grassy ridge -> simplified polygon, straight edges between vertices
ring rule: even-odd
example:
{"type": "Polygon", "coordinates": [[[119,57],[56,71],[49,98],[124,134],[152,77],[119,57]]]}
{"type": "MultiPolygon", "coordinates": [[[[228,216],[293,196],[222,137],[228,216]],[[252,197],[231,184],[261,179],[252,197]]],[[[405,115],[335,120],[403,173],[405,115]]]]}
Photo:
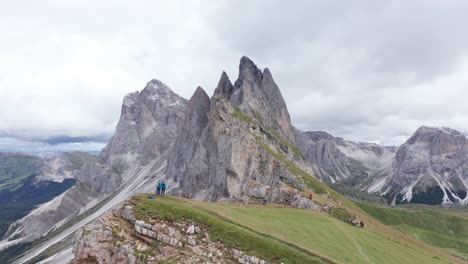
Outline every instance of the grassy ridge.
{"type": "Polygon", "coordinates": [[[273,205],[268,206],[213,203],[208,203],[169,197],[151,199],[146,199],[146,195],[139,195],[134,198],[137,216],[145,218],[150,217],[157,217],[173,221],[189,218],[202,224],[210,229],[210,237],[216,240],[221,240],[228,245],[235,247],[273,262],[296,263],[336,262],[353,263],[450,263],[444,256],[418,246],[409,246],[387,237],[386,230],[379,232],[367,228],[363,229],[351,226],[323,213],[306,210],[273,205]]]}
{"type": "Polygon", "coordinates": [[[309,252],[302,252],[279,241],[259,234],[238,225],[233,222],[224,220],[216,215],[206,211],[206,208],[200,208],[187,201],[167,197],[155,199],[146,199],[144,194],[133,198],[136,204],[135,213],[138,218],[146,219],[156,217],[171,221],[176,221],[186,219],[190,219],[209,229],[210,239],[214,241],[221,241],[230,247],[237,248],[251,254],[274,263],[282,262],[293,263],[324,263],[324,260],[316,256],[309,252]]]}

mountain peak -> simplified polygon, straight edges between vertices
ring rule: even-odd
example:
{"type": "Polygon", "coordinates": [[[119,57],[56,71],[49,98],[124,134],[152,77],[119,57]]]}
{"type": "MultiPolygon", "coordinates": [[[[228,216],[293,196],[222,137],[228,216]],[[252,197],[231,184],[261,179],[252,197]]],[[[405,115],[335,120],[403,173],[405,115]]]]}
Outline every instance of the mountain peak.
{"type": "Polygon", "coordinates": [[[260,83],[263,77],[263,74],[261,70],[256,66],[254,62],[247,57],[243,56],[240,61],[239,68],[239,80],[252,81],[250,82],[260,83]]]}
{"type": "Polygon", "coordinates": [[[330,134],[326,132],[322,131],[307,131],[303,133],[312,140],[316,141],[321,140],[327,140],[332,138],[334,137],[330,134]]]}
{"type": "Polygon", "coordinates": [[[420,126],[416,131],[413,136],[424,135],[432,135],[444,133],[450,136],[464,136],[462,133],[454,129],[447,127],[438,127],[420,126]]]}
{"type": "Polygon", "coordinates": [[[157,90],[161,89],[166,90],[171,90],[166,84],[161,81],[157,79],[152,79],[152,80],[148,82],[145,88],[148,87],[148,88],[152,88],[157,90]]]}
{"type": "Polygon", "coordinates": [[[208,98],[209,100],[209,97],[206,92],[202,87],[198,86],[195,91],[190,100],[197,98],[203,97],[204,98],[208,98]]]}
{"type": "Polygon", "coordinates": [[[214,92],[214,96],[222,96],[228,99],[230,99],[231,96],[234,92],[234,87],[231,82],[228,76],[224,70],[221,75],[221,77],[218,83],[217,87],[214,92]]]}

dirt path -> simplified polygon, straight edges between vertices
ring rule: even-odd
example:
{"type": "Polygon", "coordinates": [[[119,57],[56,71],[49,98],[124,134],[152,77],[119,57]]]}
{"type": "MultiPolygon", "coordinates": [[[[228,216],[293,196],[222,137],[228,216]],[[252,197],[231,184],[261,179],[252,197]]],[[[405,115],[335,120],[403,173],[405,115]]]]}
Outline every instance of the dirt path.
{"type": "Polygon", "coordinates": [[[348,233],[348,231],[343,228],[335,222],[335,224],[349,240],[351,240],[353,244],[357,250],[363,257],[367,262],[368,263],[373,263],[367,256],[364,252],[362,248],[358,242],[356,241],[352,235],[348,233]]]}

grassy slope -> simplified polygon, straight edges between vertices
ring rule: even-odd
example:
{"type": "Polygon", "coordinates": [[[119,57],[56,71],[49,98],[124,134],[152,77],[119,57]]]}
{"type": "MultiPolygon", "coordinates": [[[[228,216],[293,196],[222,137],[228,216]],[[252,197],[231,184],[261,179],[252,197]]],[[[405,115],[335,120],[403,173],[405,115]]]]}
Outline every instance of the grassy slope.
{"type": "Polygon", "coordinates": [[[377,232],[372,228],[360,229],[342,222],[324,213],[307,210],[271,205],[267,206],[211,203],[200,202],[178,198],[166,197],[162,199],[158,198],[152,200],[146,199],[143,194],[135,198],[138,215],[148,217],[161,217],[174,220],[184,217],[190,217],[209,226],[212,231],[211,238],[222,238],[225,243],[239,247],[248,252],[255,251],[255,254],[274,262],[282,261],[286,263],[311,263],[321,261],[330,262],[361,263],[441,263],[456,262],[456,260],[429,247],[423,247],[416,243],[408,243],[411,239],[402,242],[391,239],[391,232],[399,232],[392,229],[385,229],[377,232]]]}
{"type": "Polygon", "coordinates": [[[162,219],[174,221],[185,219],[191,219],[209,229],[210,239],[216,241],[220,240],[227,245],[244,251],[257,256],[270,262],[307,263],[323,263],[331,262],[316,256],[309,252],[293,246],[275,238],[263,235],[242,226],[239,223],[225,219],[215,214],[210,210],[205,210],[189,200],[168,197],[153,199],[146,199],[144,194],[133,198],[136,203],[136,208],[135,212],[138,218],[142,219],[153,218],[157,217],[162,219]]]}
{"type": "Polygon", "coordinates": [[[364,203],[357,204],[370,215],[383,223],[394,227],[413,236],[418,239],[434,246],[448,249],[454,253],[468,258],[468,212],[463,210],[457,209],[454,210],[431,206],[417,205],[409,205],[396,208],[385,207],[364,203]]]}

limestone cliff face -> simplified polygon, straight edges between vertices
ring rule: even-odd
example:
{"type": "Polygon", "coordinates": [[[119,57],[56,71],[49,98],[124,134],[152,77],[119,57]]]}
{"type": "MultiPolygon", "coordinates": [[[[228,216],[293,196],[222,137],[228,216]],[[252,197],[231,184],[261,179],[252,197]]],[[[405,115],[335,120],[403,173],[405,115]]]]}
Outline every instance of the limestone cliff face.
{"type": "Polygon", "coordinates": [[[291,162],[310,172],[313,171],[304,161],[293,144],[294,138],[293,130],[285,103],[268,70],[261,71],[248,58],[242,57],[239,68],[239,78],[233,86],[226,73],[223,73],[211,100],[199,86],[187,105],[184,122],[179,126],[176,141],[169,157],[166,178],[172,179],[177,186],[173,193],[187,197],[203,200],[238,199],[249,197],[264,198],[281,203],[298,204],[302,198],[299,189],[290,187],[285,182],[303,182],[288,169],[287,162],[291,162]]]}
{"type": "Polygon", "coordinates": [[[90,172],[85,174],[91,177],[85,181],[97,190],[106,192],[113,191],[135,174],[135,169],[130,168],[136,163],[139,167],[147,164],[151,161],[165,154],[175,139],[177,131],[177,123],[183,119],[187,101],[176,94],[166,85],[158,80],[151,80],[142,91],[129,94],[125,96],[121,112],[121,117],[116,129],[116,133],[112,138],[109,143],[103,150],[100,156],[104,173],[97,169],[95,173],[90,172]]]}
{"type": "Polygon", "coordinates": [[[294,132],[287,107],[285,102],[278,87],[274,81],[270,71],[267,67],[262,71],[248,58],[244,56],[241,59],[239,67],[239,75],[234,85],[231,84],[227,75],[223,72],[221,79],[215,91],[214,96],[221,96],[226,98],[241,110],[247,114],[256,118],[266,126],[276,130],[286,139],[294,144],[294,132]]]}
{"type": "Polygon", "coordinates": [[[325,132],[318,131],[314,132],[302,132],[296,129],[296,143],[306,158],[312,165],[318,177],[329,184],[338,182],[343,183],[351,187],[361,188],[365,187],[380,175],[386,175],[390,173],[392,169],[392,163],[395,156],[396,148],[383,146],[377,144],[365,143],[357,143],[345,140],[341,138],[335,137],[325,132]]]}
{"type": "Polygon", "coordinates": [[[449,203],[468,204],[467,192],[468,188],[468,141],[464,135],[457,131],[449,128],[434,128],[422,126],[418,129],[412,137],[399,147],[393,165],[394,173],[387,178],[384,188],[387,188],[386,192],[396,194],[403,201],[407,201],[433,203],[441,203],[445,204],[449,203]]]}

